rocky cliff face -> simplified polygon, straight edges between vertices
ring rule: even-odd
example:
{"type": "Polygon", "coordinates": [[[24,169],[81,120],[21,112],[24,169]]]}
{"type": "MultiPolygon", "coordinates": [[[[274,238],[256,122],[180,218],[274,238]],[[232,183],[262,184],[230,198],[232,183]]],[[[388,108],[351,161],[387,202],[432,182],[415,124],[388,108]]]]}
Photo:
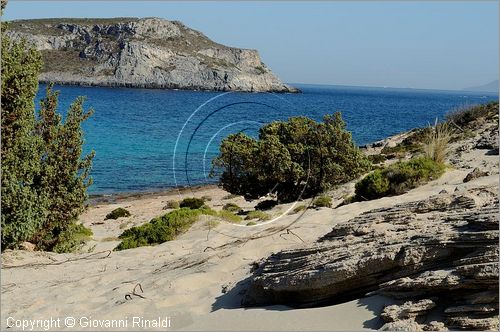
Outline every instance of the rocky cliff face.
{"type": "Polygon", "coordinates": [[[201,33],[191,29],[179,22],[155,18],[118,18],[114,19],[53,19],[11,21],[9,35],[16,40],[23,38],[33,44],[43,53],[44,65],[40,80],[46,82],[55,82],[61,84],[132,87],[229,91],[255,91],[298,92],[294,88],[283,84],[266,66],[261,60],[256,50],[234,48],[215,43],[201,33]]]}

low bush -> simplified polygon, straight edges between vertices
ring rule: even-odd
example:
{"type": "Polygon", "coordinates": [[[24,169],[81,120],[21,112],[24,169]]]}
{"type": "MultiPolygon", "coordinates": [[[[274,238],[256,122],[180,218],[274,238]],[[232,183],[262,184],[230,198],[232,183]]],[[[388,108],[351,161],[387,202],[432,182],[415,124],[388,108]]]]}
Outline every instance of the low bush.
{"type": "Polygon", "coordinates": [[[212,176],[219,175],[219,183],[223,189],[231,193],[241,195],[248,199],[256,199],[270,193],[276,195],[278,202],[293,202],[299,197],[312,197],[338,185],[353,180],[370,169],[370,163],[354,141],[339,112],[331,115],[324,115],[322,123],[306,117],[293,117],[285,121],[274,121],[261,127],[257,138],[251,137],[241,132],[224,138],[219,146],[219,155],[213,161],[212,176]]]}
{"type": "Polygon", "coordinates": [[[201,198],[204,202],[208,202],[212,200],[212,197],[207,195],[202,196],[201,198]]]}
{"type": "Polygon", "coordinates": [[[115,209],[106,215],[105,220],[112,219],[117,219],[123,217],[127,217],[131,216],[131,213],[127,210],[123,208],[120,207],[115,209]]]}
{"type": "Polygon", "coordinates": [[[218,217],[222,219],[223,220],[234,223],[239,223],[242,219],[241,217],[237,215],[232,212],[224,210],[222,210],[218,213],[218,217]]]}
{"type": "Polygon", "coordinates": [[[271,219],[271,216],[268,214],[264,212],[259,210],[254,210],[256,211],[251,211],[246,215],[245,220],[257,219],[260,221],[266,221],[271,219]]]}
{"type": "Polygon", "coordinates": [[[398,195],[427,182],[438,178],[445,172],[445,164],[437,162],[427,157],[419,157],[406,161],[401,161],[380,170],[376,170],[369,174],[355,185],[356,200],[369,200],[391,195],[398,195]]]}
{"type": "Polygon", "coordinates": [[[341,205],[345,205],[350,204],[354,202],[356,202],[356,195],[349,195],[351,196],[346,196],[343,201],[341,205]]]}
{"type": "Polygon", "coordinates": [[[298,213],[302,211],[307,209],[307,206],[303,204],[299,205],[297,205],[297,206],[293,208],[292,213],[293,214],[298,213]]]}
{"type": "Polygon", "coordinates": [[[468,128],[474,128],[480,125],[480,119],[491,120],[498,117],[498,112],[499,102],[491,102],[491,103],[479,105],[461,107],[454,110],[446,115],[446,121],[450,123],[463,129],[468,128]]]}
{"type": "Polygon", "coordinates": [[[251,221],[247,223],[246,226],[253,226],[257,225],[257,223],[253,221],[251,221]]]}
{"type": "Polygon", "coordinates": [[[370,200],[385,196],[389,192],[390,184],[388,179],[379,168],[365,177],[355,185],[356,194],[360,200],[370,200]]]}
{"type": "Polygon", "coordinates": [[[87,228],[81,224],[74,224],[74,223],[59,235],[60,241],[54,246],[53,251],[59,253],[63,253],[74,252],[82,248],[85,243],[90,240],[93,234],[91,229],[87,228]]]}
{"type": "Polygon", "coordinates": [[[240,213],[238,212],[242,211],[241,207],[234,203],[228,203],[223,206],[223,210],[235,213],[240,213]]]}
{"type": "Polygon", "coordinates": [[[200,198],[196,198],[192,197],[193,198],[187,198],[183,199],[180,203],[180,208],[200,209],[201,208],[204,206],[204,200],[200,198]]]}
{"type": "Polygon", "coordinates": [[[178,201],[174,200],[169,200],[166,205],[165,204],[164,210],[169,209],[176,209],[180,208],[180,203],[178,201]]]}
{"type": "Polygon", "coordinates": [[[423,151],[422,145],[428,132],[429,128],[418,128],[412,130],[406,138],[399,143],[392,147],[385,147],[381,150],[381,154],[386,156],[387,159],[389,156],[396,157],[402,157],[408,153],[413,154],[418,153],[423,151]]]}
{"type": "Polygon", "coordinates": [[[258,203],[255,207],[256,210],[269,210],[276,206],[278,203],[277,201],[273,200],[265,200],[263,201],[258,203]]]}
{"type": "Polygon", "coordinates": [[[143,225],[131,228],[124,231],[119,237],[123,241],[114,250],[121,250],[150,245],[157,244],[172,240],[177,236],[187,231],[192,224],[197,221],[200,215],[216,215],[216,212],[210,209],[200,209],[180,208],[153,219],[149,222],[143,225]]]}
{"type": "Polygon", "coordinates": [[[329,209],[332,205],[332,198],[328,196],[323,195],[316,198],[313,202],[313,206],[316,207],[329,207],[329,209]]]}
{"type": "Polygon", "coordinates": [[[382,154],[375,154],[373,155],[368,155],[367,157],[370,162],[374,164],[379,164],[384,162],[388,159],[382,154]]]}

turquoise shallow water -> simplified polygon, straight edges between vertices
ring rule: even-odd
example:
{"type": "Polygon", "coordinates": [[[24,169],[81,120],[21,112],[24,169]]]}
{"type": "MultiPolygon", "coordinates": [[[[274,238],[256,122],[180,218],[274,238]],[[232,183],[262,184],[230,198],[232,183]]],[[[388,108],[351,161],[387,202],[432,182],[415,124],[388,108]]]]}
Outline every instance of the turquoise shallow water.
{"type": "MultiPolygon", "coordinates": [[[[96,153],[92,174],[95,182],[90,189],[90,194],[104,194],[152,191],[178,186],[195,185],[214,182],[215,178],[209,178],[210,161],[216,154],[221,139],[231,133],[241,131],[255,135],[262,124],[274,120],[303,115],[319,120],[326,114],[341,111],[354,138],[360,146],[403,131],[433,123],[436,117],[441,118],[449,111],[458,106],[481,103],[498,99],[498,95],[445,91],[367,88],[311,85],[294,85],[302,89],[302,94],[230,93],[114,88],[57,86],[60,91],[60,108],[63,112],[76,97],[82,95],[87,97],[86,106],[94,108],[94,115],[83,125],[86,136],[85,150],[93,149],[96,153]]],[[[45,88],[42,84],[37,99],[43,96],[45,88]]]]}

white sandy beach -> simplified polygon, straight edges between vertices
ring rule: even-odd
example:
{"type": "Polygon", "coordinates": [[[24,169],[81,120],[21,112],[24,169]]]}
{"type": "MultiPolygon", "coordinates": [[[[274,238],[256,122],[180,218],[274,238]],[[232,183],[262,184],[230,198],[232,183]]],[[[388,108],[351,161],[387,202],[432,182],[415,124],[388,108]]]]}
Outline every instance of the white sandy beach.
{"type": "MultiPolygon", "coordinates": [[[[94,238],[81,254],[62,254],[8,250],[2,254],[2,329],[7,329],[5,318],[24,319],[59,317],[91,317],[95,319],[129,319],[128,330],[138,330],[131,324],[131,317],[137,316],[149,319],[170,317],[172,330],[349,330],[378,329],[382,323],[377,316],[385,305],[393,301],[378,295],[320,308],[294,309],[283,306],[243,309],[240,304],[246,280],[251,274],[252,263],[267,257],[274,252],[313,243],[321,236],[330,231],[333,224],[347,221],[365,211],[426,198],[444,190],[451,192],[480,187],[498,187],[498,156],[486,154],[485,150],[473,149],[460,154],[460,165],[449,169],[441,178],[399,196],[354,203],[336,208],[307,209],[304,214],[283,214],[292,204],[276,206],[271,212],[278,219],[262,226],[241,226],[223,222],[209,231],[205,216],[178,239],[152,247],[145,247],[108,253],[120,242],[115,238],[126,228],[144,223],[166,212],[163,208],[168,200],[194,196],[210,196],[209,206],[219,211],[226,202],[234,202],[247,210],[257,203],[250,203],[240,198],[224,199],[227,193],[215,187],[198,188],[193,193],[186,189],[181,193],[175,192],[134,196],[92,206],[81,216],[81,222],[93,230],[94,238]],[[132,213],[131,217],[104,221],[105,215],[117,207],[125,207],[132,213]],[[486,169],[492,174],[463,184],[463,178],[475,167],[486,169]],[[139,296],[132,294],[135,286],[139,296]]],[[[353,193],[354,183],[349,183],[332,192],[335,207],[345,197],[353,193]]],[[[59,329],[69,329],[62,324],[59,329]]],[[[96,326],[93,330],[105,330],[96,326]]]]}

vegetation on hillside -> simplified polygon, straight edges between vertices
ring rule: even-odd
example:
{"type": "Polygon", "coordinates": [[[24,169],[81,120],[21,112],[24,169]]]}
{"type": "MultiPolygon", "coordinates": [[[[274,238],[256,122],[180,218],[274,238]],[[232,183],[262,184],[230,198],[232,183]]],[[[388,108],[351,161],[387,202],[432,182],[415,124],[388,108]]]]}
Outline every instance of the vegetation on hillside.
{"type": "Polygon", "coordinates": [[[255,211],[251,211],[246,215],[245,220],[249,220],[256,219],[260,221],[266,221],[271,219],[272,218],[271,215],[259,210],[253,210],[255,211]]]}
{"type": "Polygon", "coordinates": [[[199,198],[198,198],[191,197],[183,199],[180,203],[180,207],[183,208],[198,209],[202,208],[205,204],[205,202],[203,199],[199,198]]]}
{"type": "Polygon", "coordinates": [[[83,111],[83,99],[79,98],[70,106],[64,121],[57,111],[58,94],[49,86],[37,117],[35,113],[35,98],[38,88],[38,77],[42,64],[40,53],[23,41],[14,43],[5,34],[5,27],[2,23],[1,60],[1,99],[2,183],[1,193],[2,201],[2,249],[17,247],[21,242],[28,241],[36,244],[38,249],[63,251],[65,247],[71,250],[75,245],[64,245],[73,241],[72,235],[82,233],[82,226],[76,226],[77,217],[83,211],[87,188],[91,183],[89,175],[93,153],[82,157],[83,135],[81,125],[92,113],[83,111]]]}
{"type": "Polygon", "coordinates": [[[314,199],[312,206],[317,208],[320,207],[331,207],[332,205],[332,198],[328,196],[323,195],[314,199]]]}
{"type": "Polygon", "coordinates": [[[145,224],[125,230],[119,237],[123,241],[114,250],[121,250],[157,244],[172,240],[179,235],[187,231],[192,224],[197,221],[200,215],[209,215],[216,216],[216,212],[207,208],[193,209],[185,207],[167,213],[159,217],[154,218],[149,222],[145,224]]]}
{"type": "Polygon", "coordinates": [[[119,207],[113,210],[105,216],[105,220],[110,219],[117,219],[123,217],[127,217],[131,216],[131,214],[127,209],[119,207]]]}
{"type": "Polygon", "coordinates": [[[445,165],[427,157],[421,156],[412,159],[408,161],[401,161],[381,169],[377,169],[363,178],[363,179],[356,183],[355,188],[356,200],[369,200],[391,195],[398,195],[425,183],[438,178],[445,172],[445,165]]]}
{"type": "Polygon", "coordinates": [[[370,156],[370,158],[375,164],[386,159],[397,158],[401,158],[406,156],[425,152],[426,144],[428,144],[433,135],[439,135],[442,139],[437,141],[442,143],[445,139],[451,142],[466,138],[487,121],[494,121],[498,122],[499,102],[491,102],[486,104],[466,106],[458,108],[448,113],[445,117],[444,121],[435,123],[435,126],[431,126],[413,129],[407,137],[403,141],[392,147],[384,147],[379,155],[370,156]],[[441,132],[437,133],[436,129],[441,132]]]}
{"type": "Polygon", "coordinates": [[[255,199],[271,192],[277,195],[278,201],[283,202],[292,201],[298,198],[302,192],[305,197],[312,196],[355,178],[369,169],[370,163],[353,141],[351,134],[346,129],[340,113],[324,116],[323,122],[318,123],[306,117],[297,117],[291,118],[287,121],[275,121],[263,126],[260,130],[258,139],[252,138],[242,133],[230,135],[222,141],[219,155],[213,162],[214,170],[221,170],[220,183],[223,188],[233,194],[242,195],[250,199],[255,199]]]}

